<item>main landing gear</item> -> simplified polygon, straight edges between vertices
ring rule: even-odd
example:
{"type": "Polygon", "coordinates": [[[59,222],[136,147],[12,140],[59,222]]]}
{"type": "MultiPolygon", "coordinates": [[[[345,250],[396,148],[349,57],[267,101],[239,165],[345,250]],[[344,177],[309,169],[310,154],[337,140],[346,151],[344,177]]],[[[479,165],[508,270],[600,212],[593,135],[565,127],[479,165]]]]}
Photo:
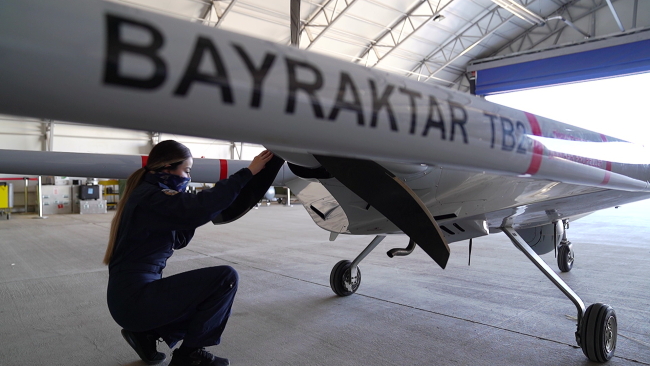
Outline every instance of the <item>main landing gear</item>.
{"type": "MultiPolygon", "coordinates": [[[[572,289],[549,267],[511,227],[501,227],[505,234],[510,238],[514,245],[524,253],[576,306],[578,312],[576,336],[576,341],[587,358],[596,362],[605,362],[612,358],[616,349],[617,327],[616,315],[613,308],[606,304],[598,303],[591,305],[585,309],[584,303],[572,289]]],[[[566,246],[560,245],[558,252],[558,264],[563,272],[570,270],[573,262],[573,255],[569,242],[566,246]],[[565,260],[560,261],[563,251],[565,260]]],[[[561,242],[565,242],[565,236],[561,242]]]]}
{"type": "Polygon", "coordinates": [[[559,269],[563,272],[567,272],[571,271],[573,265],[574,259],[574,254],[571,242],[567,240],[566,232],[569,227],[568,220],[559,224],[564,226],[563,235],[560,243],[557,249],[557,261],[559,269]]]}
{"type": "MultiPolygon", "coordinates": [[[[502,229],[515,245],[575,304],[578,313],[577,322],[577,329],[575,333],[576,341],[581,348],[586,357],[595,362],[606,362],[612,358],[616,349],[617,331],[617,323],[616,314],[613,308],[607,304],[599,303],[593,304],[586,308],[582,300],[534,251],[511,227],[503,227],[502,229]]],[[[349,296],[356,292],[361,282],[361,273],[357,265],[386,237],[379,234],[351,263],[348,259],[340,261],[333,267],[330,277],[330,285],[333,291],[339,296],[349,296]]],[[[571,270],[573,254],[570,244],[564,235],[562,242],[558,248],[558,263],[563,272],[571,270]]],[[[409,255],[415,247],[414,241],[410,240],[408,247],[404,249],[398,248],[392,249],[387,253],[389,257],[409,255]]]]}

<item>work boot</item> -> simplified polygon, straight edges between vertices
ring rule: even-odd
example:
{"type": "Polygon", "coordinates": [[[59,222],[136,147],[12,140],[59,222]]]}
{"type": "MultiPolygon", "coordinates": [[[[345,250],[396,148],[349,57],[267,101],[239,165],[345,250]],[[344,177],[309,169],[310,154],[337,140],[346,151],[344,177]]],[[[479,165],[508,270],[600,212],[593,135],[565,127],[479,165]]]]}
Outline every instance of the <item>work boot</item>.
{"type": "Polygon", "coordinates": [[[155,365],[161,363],[166,359],[166,354],[156,351],[156,343],[159,337],[151,333],[145,332],[133,332],[122,328],[121,334],[127,342],[136,352],[141,359],[143,361],[149,365],[155,365]]]}
{"type": "Polygon", "coordinates": [[[217,357],[208,352],[203,347],[187,353],[185,352],[179,348],[174,351],[169,366],[226,366],[230,365],[229,359],[217,357]]]}

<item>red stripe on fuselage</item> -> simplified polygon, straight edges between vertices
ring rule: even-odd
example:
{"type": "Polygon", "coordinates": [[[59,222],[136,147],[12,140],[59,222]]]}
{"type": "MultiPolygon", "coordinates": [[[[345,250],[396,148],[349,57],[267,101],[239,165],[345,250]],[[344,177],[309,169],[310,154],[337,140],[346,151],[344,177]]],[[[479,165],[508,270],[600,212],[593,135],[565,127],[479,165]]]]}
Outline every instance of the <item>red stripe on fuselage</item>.
{"type": "MultiPolygon", "coordinates": [[[[541,165],[543,153],[543,145],[539,142],[535,140],[534,143],[533,154],[530,165],[525,174],[533,175],[537,173],[541,165]]],[[[542,136],[542,132],[536,117],[532,114],[525,112],[527,118],[530,124],[532,131],[535,136],[542,136]]]]}
{"type": "Polygon", "coordinates": [[[227,160],[220,159],[220,176],[219,180],[222,180],[227,178],[227,160]]]}
{"type": "MultiPolygon", "coordinates": [[[[605,185],[609,182],[611,175],[612,162],[608,161],[606,163],[606,171],[605,176],[601,184],[604,185],[605,185]]],[[[603,142],[607,142],[607,139],[605,135],[601,134],[601,138],[603,142]]]]}

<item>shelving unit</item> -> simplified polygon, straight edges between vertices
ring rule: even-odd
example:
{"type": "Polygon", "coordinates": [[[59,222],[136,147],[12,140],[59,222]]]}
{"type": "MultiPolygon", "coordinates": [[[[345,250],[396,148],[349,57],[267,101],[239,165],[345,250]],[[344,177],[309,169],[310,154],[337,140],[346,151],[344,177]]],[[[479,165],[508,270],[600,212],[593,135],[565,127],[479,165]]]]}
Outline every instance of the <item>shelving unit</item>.
{"type": "Polygon", "coordinates": [[[119,200],[119,180],[105,180],[103,181],[99,181],[99,183],[102,187],[102,193],[107,202],[107,209],[115,209],[119,200]]]}

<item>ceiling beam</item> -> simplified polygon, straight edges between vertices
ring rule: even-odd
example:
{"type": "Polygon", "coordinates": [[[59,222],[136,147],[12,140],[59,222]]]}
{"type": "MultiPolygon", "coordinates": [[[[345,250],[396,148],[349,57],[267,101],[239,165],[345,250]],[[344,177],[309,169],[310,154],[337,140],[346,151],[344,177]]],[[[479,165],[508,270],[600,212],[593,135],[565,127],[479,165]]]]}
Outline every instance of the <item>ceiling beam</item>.
{"type": "Polygon", "coordinates": [[[300,10],[301,0],[291,0],[290,5],[290,41],[291,45],[297,47],[299,46],[301,25],[300,18],[300,10]]]}
{"type": "Polygon", "coordinates": [[[201,20],[204,25],[212,26],[219,29],[222,25],[225,18],[232,9],[235,4],[238,0],[210,0],[209,3],[210,4],[205,11],[200,17],[201,20]],[[221,6],[216,3],[227,3],[226,9],[222,11],[221,6]],[[217,18],[217,21],[212,20],[213,11],[217,18]]]}
{"type": "Polygon", "coordinates": [[[625,32],[625,30],[615,9],[611,1],[612,0],[606,0],[612,14],[621,32],[625,32]]]}
{"type": "Polygon", "coordinates": [[[303,48],[309,49],[332,27],[357,0],[328,0],[325,4],[319,7],[308,19],[302,26],[301,29],[306,31],[309,43],[303,48]],[[321,31],[314,37],[312,30],[316,28],[321,28],[321,31]],[[328,15],[328,7],[332,2],[334,6],[328,15]],[[343,8],[339,8],[339,6],[343,6],[343,8]],[[340,12],[337,14],[337,9],[340,12]]]}
{"type": "Polygon", "coordinates": [[[434,6],[431,0],[421,0],[416,3],[404,14],[394,22],[382,33],[368,44],[355,60],[358,63],[365,59],[367,67],[374,67],[425,25],[430,21],[444,18],[441,13],[450,4],[455,0],[441,0],[434,6]],[[368,57],[371,51],[374,51],[377,59],[373,64],[368,63],[368,57]],[[377,47],[384,47],[385,44],[389,44],[387,51],[380,54],[377,47]],[[428,10],[426,15],[413,15],[418,10],[428,10]],[[399,33],[396,38],[393,31],[399,29],[399,33]],[[420,25],[413,26],[418,23],[420,25]]]}

